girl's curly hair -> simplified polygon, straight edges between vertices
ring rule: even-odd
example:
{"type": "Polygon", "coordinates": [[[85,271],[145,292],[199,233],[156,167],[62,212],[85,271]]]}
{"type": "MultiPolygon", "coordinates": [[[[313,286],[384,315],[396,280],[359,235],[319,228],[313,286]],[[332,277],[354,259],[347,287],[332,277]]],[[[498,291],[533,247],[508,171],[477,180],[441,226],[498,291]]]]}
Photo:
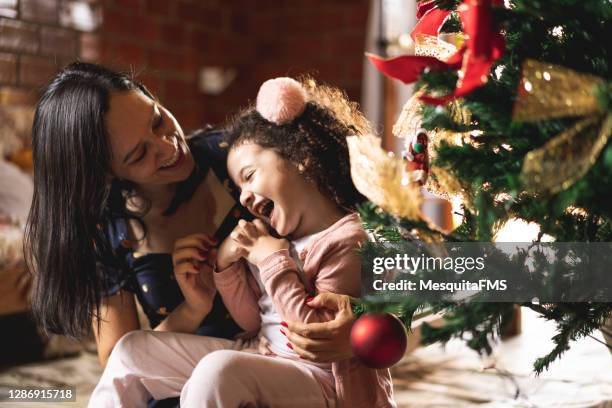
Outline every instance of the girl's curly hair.
{"type": "Polygon", "coordinates": [[[308,98],[304,111],[290,123],[281,125],[270,122],[263,118],[252,105],[234,117],[230,124],[226,137],[229,149],[235,146],[246,143],[255,143],[265,148],[274,149],[280,156],[296,165],[305,178],[315,183],[322,194],[336,203],[341,209],[354,210],[358,204],[366,200],[357,190],[351,179],[348,147],[346,136],[361,135],[370,131],[369,123],[360,112],[356,103],[350,102],[342,91],[336,88],[320,84],[309,78],[299,80],[307,93],[308,98]]]}

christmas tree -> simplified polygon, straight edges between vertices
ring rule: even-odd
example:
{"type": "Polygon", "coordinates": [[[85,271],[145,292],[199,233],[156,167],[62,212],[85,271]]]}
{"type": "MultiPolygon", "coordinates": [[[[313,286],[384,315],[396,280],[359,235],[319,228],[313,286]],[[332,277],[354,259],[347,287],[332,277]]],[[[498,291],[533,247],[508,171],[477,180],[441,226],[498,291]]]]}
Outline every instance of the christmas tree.
{"type": "MultiPolygon", "coordinates": [[[[417,15],[420,19],[411,35],[415,48],[411,54],[389,59],[370,56],[372,62],[386,75],[416,85],[417,92],[405,109],[395,129],[401,135],[403,127],[423,127],[429,135],[431,157],[428,188],[461,197],[463,218],[460,226],[452,231],[441,231],[419,216],[420,194],[413,180],[407,180],[399,160],[378,155],[371,147],[373,140],[353,140],[350,147],[354,178],[357,186],[373,202],[361,208],[362,218],[378,240],[401,240],[413,236],[430,241],[485,242],[493,240],[497,231],[511,218],[539,224],[538,240],[546,236],[557,242],[612,242],[612,146],[609,142],[612,124],[612,102],[609,64],[612,56],[610,41],[612,6],[607,0],[532,0],[488,1],[431,0],[419,2],[417,15]]],[[[514,303],[460,302],[424,302],[407,297],[398,302],[381,297],[364,300],[354,306],[356,314],[377,310],[395,312],[409,328],[414,312],[425,307],[444,314],[446,324],[441,328],[424,327],[423,343],[444,342],[454,337],[466,338],[470,347],[480,352],[490,353],[493,341],[512,314],[514,303]]],[[[571,342],[586,336],[599,329],[612,312],[611,303],[585,302],[558,303],[520,302],[558,325],[554,350],[534,363],[535,372],[540,372],[569,348],[571,342]]]]}

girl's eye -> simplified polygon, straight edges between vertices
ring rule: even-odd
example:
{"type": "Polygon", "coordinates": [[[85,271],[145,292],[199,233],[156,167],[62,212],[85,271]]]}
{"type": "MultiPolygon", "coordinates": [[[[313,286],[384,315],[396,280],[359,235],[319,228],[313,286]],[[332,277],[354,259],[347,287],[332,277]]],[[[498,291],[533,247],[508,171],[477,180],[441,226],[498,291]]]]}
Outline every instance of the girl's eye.
{"type": "Polygon", "coordinates": [[[140,154],[138,158],[135,159],[133,163],[135,163],[139,162],[143,159],[146,154],[147,148],[146,150],[146,147],[142,149],[142,153],[140,154]]]}
{"type": "Polygon", "coordinates": [[[249,174],[248,172],[245,178],[246,181],[248,181],[252,178],[254,171],[250,171],[249,174]]]}

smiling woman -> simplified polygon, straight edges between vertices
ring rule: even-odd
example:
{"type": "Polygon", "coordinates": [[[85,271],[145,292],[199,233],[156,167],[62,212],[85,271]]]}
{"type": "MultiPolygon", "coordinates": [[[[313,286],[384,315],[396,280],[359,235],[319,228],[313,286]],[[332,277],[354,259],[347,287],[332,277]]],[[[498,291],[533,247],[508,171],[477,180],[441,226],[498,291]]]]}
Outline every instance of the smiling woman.
{"type": "Polygon", "coordinates": [[[195,165],[193,158],[189,151],[182,129],[172,114],[157,101],[141,92],[127,92],[123,93],[110,93],[110,108],[106,116],[105,121],[110,143],[111,155],[111,170],[116,177],[132,181],[144,187],[158,185],[166,185],[185,180],[193,170],[195,165]]]}
{"type": "Polygon", "coordinates": [[[80,337],[94,330],[101,364],[105,364],[117,341],[129,331],[139,329],[135,301],[140,302],[154,330],[204,334],[221,337],[232,337],[241,330],[232,320],[220,299],[206,282],[211,272],[207,265],[215,242],[224,238],[240,218],[249,215],[239,204],[227,176],[221,131],[197,132],[188,138],[170,112],[141,84],[129,76],[93,64],[73,63],[66,67],[51,81],[37,105],[33,128],[34,179],[35,183],[33,202],[28,222],[26,244],[29,266],[36,276],[32,307],[40,324],[47,331],[80,337]],[[174,274],[171,254],[178,239],[193,233],[199,233],[198,273],[189,275],[174,274]]]}

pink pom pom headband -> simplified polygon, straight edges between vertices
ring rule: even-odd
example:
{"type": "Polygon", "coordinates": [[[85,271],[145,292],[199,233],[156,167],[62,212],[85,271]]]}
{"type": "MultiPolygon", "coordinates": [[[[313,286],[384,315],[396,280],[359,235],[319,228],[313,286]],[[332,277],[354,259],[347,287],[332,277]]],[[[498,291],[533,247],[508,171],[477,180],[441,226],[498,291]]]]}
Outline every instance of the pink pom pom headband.
{"type": "Polygon", "coordinates": [[[306,103],[307,95],[305,90],[299,82],[291,78],[285,77],[278,77],[280,78],[271,79],[263,83],[260,88],[257,96],[256,105],[256,110],[260,113],[263,118],[278,125],[290,123],[304,111],[306,103]]]}

